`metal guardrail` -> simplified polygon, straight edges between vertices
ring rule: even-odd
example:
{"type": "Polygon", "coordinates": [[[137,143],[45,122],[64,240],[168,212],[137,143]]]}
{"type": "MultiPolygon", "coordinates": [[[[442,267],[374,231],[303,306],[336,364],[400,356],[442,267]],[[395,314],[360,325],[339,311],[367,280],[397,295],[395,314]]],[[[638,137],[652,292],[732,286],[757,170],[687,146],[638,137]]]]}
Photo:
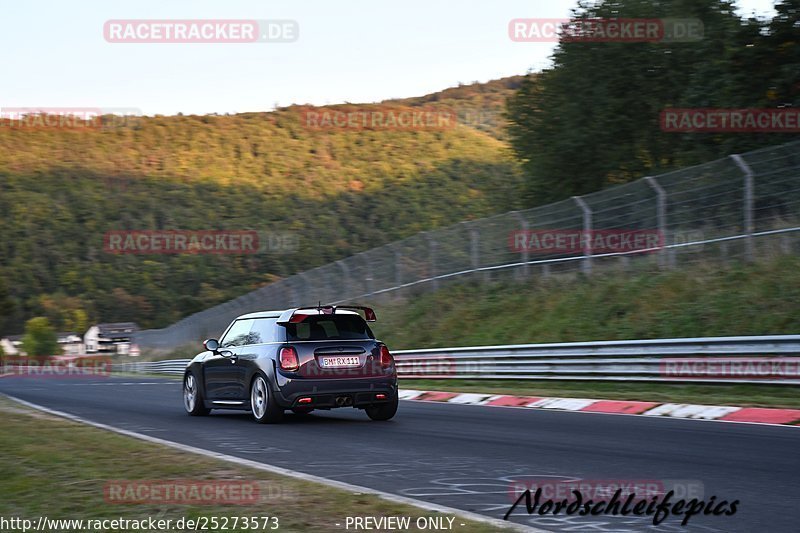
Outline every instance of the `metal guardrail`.
{"type": "Polygon", "coordinates": [[[113,372],[119,372],[142,373],[156,374],[179,375],[183,374],[188,364],[191,360],[189,359],[176,359],[174,360],[169,360],[150,362],[142,362],[120,363],[113,365],[113,372]]]}
{"type": "MultiPolygon", "coordinates": [[[[774,336],[752,336],[556,343],[402,350],[393,352],[400,378],[450,379],[583,380],[718,383],[735,383],[800,385],[800,335],[778,335],[774,336]]],[[[115,370],[150,373],[181,374],[188,363],[188,358],[168,361],[128,363],[116,366],[115,370]]]]}

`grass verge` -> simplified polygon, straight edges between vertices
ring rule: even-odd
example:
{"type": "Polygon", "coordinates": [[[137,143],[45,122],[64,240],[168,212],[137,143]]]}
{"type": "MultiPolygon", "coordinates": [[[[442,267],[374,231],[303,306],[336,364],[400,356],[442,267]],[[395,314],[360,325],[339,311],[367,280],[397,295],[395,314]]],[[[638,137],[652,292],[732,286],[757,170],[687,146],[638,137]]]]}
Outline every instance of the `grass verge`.
{"type": "Polygon", "coordinates": [[[689,264],[679,270],[658,271],[643,267],[624,273],[599,273],[593,276],[556,276],[546,279],[532,275],[526,282],[503,281],[453,284],[437,291],[377,306],[378,321],[373,325],[377,336],[394,350],[483,345],[742,335],[800,334],[800,256],[781,256],[750,264],[721,265],[710,263],[689,264]]]}
{"type": "MultiPolygon", "coordinates": [[[[393,503],[372,495],[350,492],[190,454],[159,445],[144,442],[45,414],[0,397],[0,516],[38,520],[39,516],[64,519],[107,519],[122,518],[140,520],[152,517],[159,519],[201,518],[277,516],[279,520],[279,531],[305,532],[343,530],[345,516],[409,516],[413,522],[421,516],[442,516],[407,505],[393,503]],[[259,499],[255,505],[228,505],[205,502],[201,505],[152,503],[138,504],[116,504],[105,501],[104,489],[110,480],[146,480],[243,481],[257,483],[259,499]]],[[[455,518],[455,530],[467,532],[488,532],[497,530],[496,526],[455,518]]],[[[229,524],[227,531],[261,531],[243,527],[234,528],[229,524]]],[[[62,528],[57,531],[78,531],[78,529],[62,528]]],[[[111,528],[104,531],[122,531],[111,528]]]]}

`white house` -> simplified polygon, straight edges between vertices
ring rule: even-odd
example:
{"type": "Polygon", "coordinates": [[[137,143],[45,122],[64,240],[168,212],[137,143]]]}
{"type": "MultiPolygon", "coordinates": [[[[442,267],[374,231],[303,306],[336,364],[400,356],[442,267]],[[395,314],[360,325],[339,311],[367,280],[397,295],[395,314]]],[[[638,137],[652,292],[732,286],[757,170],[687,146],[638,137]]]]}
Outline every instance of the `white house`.
{"type": "Polygon", "coordinates": [[[57,334],[57,341],[61,348],[63,355],[84,355],[84,346],[82,337],[73,332],[62,332],[57,334]]]}
{"type": "Polygon", "coordinates": [[[131,344],[134,333],[139,329],[137,324],[130,322],[122,323],[107,323],[94,325],[85,333],[84,338],[85,350],[87,354],[112,354],[129,355],[131,344]]]}
{"type": "MultiPolygon", "coordinates": [[[[56,334],[57,340],[63,355],[84,355],[84,350],[83,339],[77,334],[73,332],[61,332],[56,334]]],[[[3,353],[9,356],[22,356],[26,355],[22,347],[22,343],[23,335],[13,335],[0,339],[0,347],[2,347],[3,353]]]]}
{"type": "Polygon", "coordinates": [[[21,354],[22,335],[12,335],[7,337],[0,339],[0,346],[2,349],[2,353],[8,356],[16,356],[21,354]]]}

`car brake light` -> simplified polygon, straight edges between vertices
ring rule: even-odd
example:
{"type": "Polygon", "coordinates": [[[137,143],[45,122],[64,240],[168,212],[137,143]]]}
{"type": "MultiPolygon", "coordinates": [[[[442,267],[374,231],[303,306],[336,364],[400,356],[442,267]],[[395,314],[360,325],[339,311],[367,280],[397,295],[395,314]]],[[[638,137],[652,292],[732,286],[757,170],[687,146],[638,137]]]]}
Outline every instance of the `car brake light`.
{"type": "Polygon", "coordinates": [[[293,371],[297,370],[299,367],[299,362],[297,353],[295,349],[291,347],[281,347],[279,354],[280,367],[282,370],[293,371]]]}
{"type": "Polygon", "coordinates": [[[301,397],[303,398],[299,398],[297,402],[299,404],[308,404],[312,403],[312,398],[308,397],[301,397]]]}
{"type": "Polygon", "coordinates": [[[381,367],[385,369],[393,365],[394,361],[392,356],[389,351],[388,347],[385,345],[381,345],[380,351],[380,355],[381,367]]]}
{"type": "Polygon", "coordinates": [[[384,400],[386,399],[386,395],[381,393],[377,394],[376,395],[376,399],[379,400],[384,400]]]}

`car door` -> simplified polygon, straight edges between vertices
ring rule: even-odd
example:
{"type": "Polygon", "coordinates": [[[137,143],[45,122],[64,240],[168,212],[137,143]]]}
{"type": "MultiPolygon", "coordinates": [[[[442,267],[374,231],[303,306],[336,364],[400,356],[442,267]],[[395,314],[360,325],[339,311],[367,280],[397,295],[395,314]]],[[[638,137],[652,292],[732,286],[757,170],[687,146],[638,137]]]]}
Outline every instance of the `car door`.
{"type": "Polygon", "coordinates": [[[254,319],[247,337],[247,343],[236,348],[236,361],[232,369],[235,375],[230,378],[235,381],[230,384],[232,395],[249,400],[250,386],[253,377],[259,370],[259,359],[272,350],[276,349],[274,345],[279,333],[283,334],[283,329],[277,326],[277,316],[272,317],[259,317],[254,319]]]}
{"type": "Polygon", "coordinates": [[[242,393],[242,384],[244,380],[244,366],[239,363],[239,354],[242,346],[249,344],[249,335],[254,319],[242,319],[234,322],[220,341],[220,352],[232,352],[228,356],[214,355],[204,362],[204,375],[207,398],[212,401],[223,402],[227,401],[234,402],[246,399],[246,395],[242,393]]]}

